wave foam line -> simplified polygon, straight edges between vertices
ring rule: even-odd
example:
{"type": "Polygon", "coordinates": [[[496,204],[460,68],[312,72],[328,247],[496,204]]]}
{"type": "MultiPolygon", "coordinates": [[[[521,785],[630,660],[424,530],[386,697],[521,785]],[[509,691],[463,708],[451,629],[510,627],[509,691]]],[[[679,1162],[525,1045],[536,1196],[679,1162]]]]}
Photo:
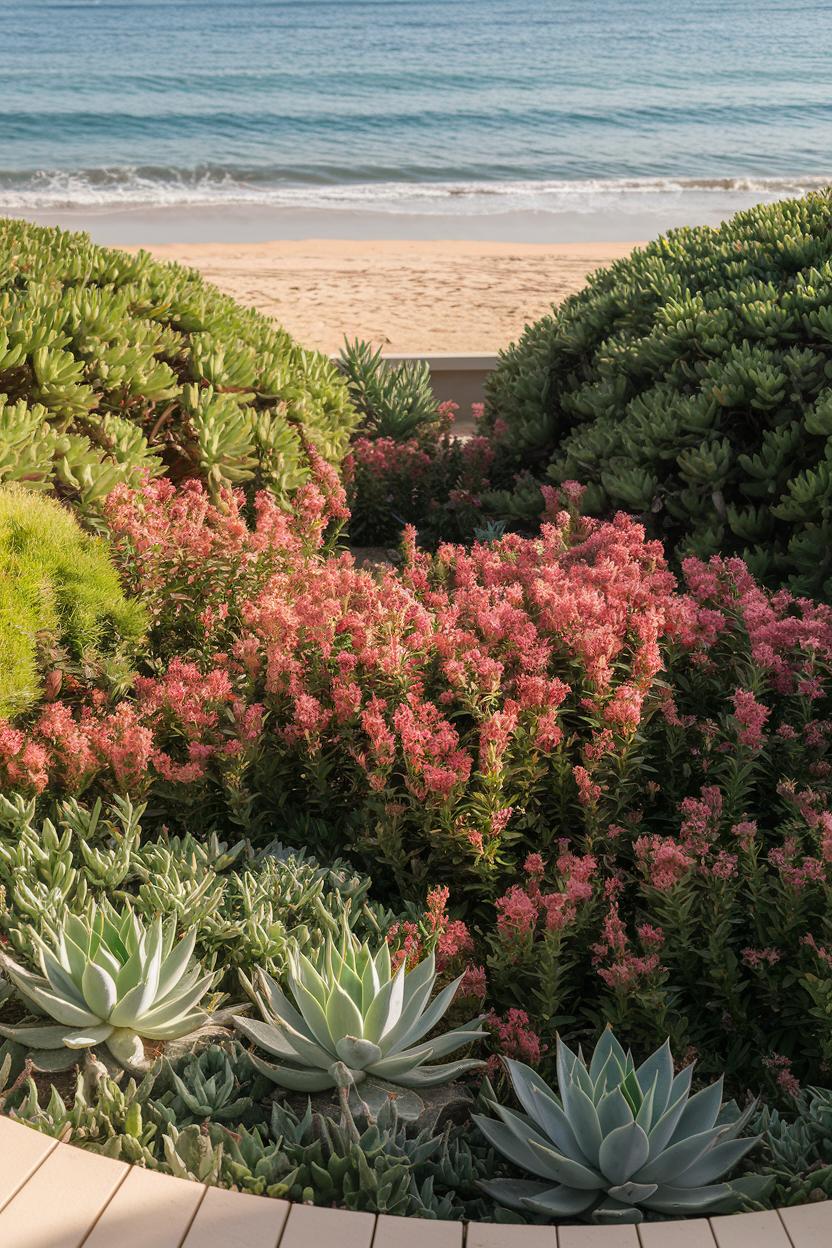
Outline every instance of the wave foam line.
{"type": "Polygon", "coordinates": [[[294,209],[327,209],[454,214],[495,213],[516,210],[589,213],[605,209],[642,211],[651,198],[664,202],[690,195],[734,195],[779,198],[803,194],[832,184],[832,175],[700,178],[653,177],[613,179],[481,181],[385,181],[341,182],[336,184],[281,182],[279,172],[256,171],[247,175],[235,171],[203,173],[121,168],[84,171],[0,172],[0,209],[27,211],[85,208],[255,206],[294,209]]]}

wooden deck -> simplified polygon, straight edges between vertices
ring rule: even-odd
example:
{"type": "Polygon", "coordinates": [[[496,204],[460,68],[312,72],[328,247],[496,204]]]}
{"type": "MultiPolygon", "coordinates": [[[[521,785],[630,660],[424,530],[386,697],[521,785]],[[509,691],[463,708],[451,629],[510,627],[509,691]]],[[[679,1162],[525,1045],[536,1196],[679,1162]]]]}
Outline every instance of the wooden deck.
{"type": "Polygon", "coordinates": [[[212,1188],[133,1167],[63,1144],[0,1115],[0,1248],[832,1248],[832,1201],[775,1212],[622,1227],[516,1227],[407,1219],[311,1207],[212,1188]]]}

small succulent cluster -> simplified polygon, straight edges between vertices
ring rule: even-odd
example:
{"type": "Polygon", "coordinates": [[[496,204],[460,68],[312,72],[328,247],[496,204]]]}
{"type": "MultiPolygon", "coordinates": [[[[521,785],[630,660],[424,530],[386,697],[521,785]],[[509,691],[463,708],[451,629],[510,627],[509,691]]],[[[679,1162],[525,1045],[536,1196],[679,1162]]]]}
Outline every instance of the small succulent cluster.
{"type": "Polygon", "coordinates": [[[375,438],[390,438],[398,442],[427,433],[440,422],[438,405],[432,389],[429,364],[422,360],[388,363],[383,360],[381,350],[374,351],[368,343],[357,340],[346,342],[339,359],[338,366],[346,381],[351,401],[361,419],[360,430],[363,435],[375,438]]]}
{"type": "Polygon", "coordinates": [[[330,934],[317,957],[310,958],[300,951],[292,952],[287,979],[293,1002],[270,975],[258,968],[256,986],[248,985],[262,1015],[262,1021],[235,1015],[235,1024],[253,1043],[280,1061],[273,1064],[253,1055],[256,1068],[282,1088],[311,1092],[363,1081],[369,1077],[407,1088],[427,1088],[449,1081],[483,1064],[473,1058],[435,1064],[430,1063],[476,1041],[485,1034],[478,1018],[436,1038],[427,1038],[447,1011],[461,983],[462,976],[448,984],[430,1001],[437,976],[433,953],[408,972],[406,960],[392,973],[390,946],[384,940],[374,952],[345,926],[337,945],[330,934]]]}
{"type": "MultiPolygon", "coordinates": [[[[94,1059],[88,1058],[69,1097],[53,1088],[43,1103],[34,1079],[13,1069],[4,1109],[16,1119],[52,1137],[113,1157],[174,1175],[253,1193],[323,1205],[432,1218],[484,1218],[491,1210],[478,1185],[493,1169],[493,1156],[487,1146],[450,1123],[432,1132],[400,1118],[394,1099],[388,1099],[376,1117],[356,1116],[347,1106],[338,1119],[314,1112],[310,1105],[300,1114],[279,1101],[261,1102],[258,1078],[239,1044],[205,1048],[199,1054],[154,1066],[138,1083],[134,1077],[118,1082],[94,1059]]],[[[3,1105],[3,1077],[11,1063],[0,1054],[0,1109],[3,1105]]]]}
{"type": "Polygon", "coordinates": [[[681,555],[739,554],[765,582],[832,599],[829,511],[832,484],[827,447],[832,428],[830,276],[832,196],[828,192],[754,207],[716,228],[677,229],[590,277],[587,286],[533,326],[504,355],[489,385],[487,419],[506,488],[487,497],[486,507],[517,523],[529,523],[544,510],[539,484],[577,480],[587,485],[584,503],[590,514],[612,514],[621,509],[642,514],[653,532],[681,555]]]}
{"type": "Polygon", "coordinates": [[[176,477],[201,476],[214,488],[243,483],[287,497],[308,478],[307,441],[332,464],[340,461],[356,418],[337,370],[323,355],[303,350],[258,312],[244,309],[189,270],[156,262],[144,251],[134,255],[94,246],[87,237],[5,219],[0,222],[0,481],[24,481],[32,489],[56,489],[92,518],[113,486],[170,470],[176,477]]]}
{"type": "Polygon", "coordinates": [[[770,1202],[777,1208],[832,1198],[832,1090],[815,1087],[808,1087],[799,1091],[788,1110],[782,1111],[770,1106],[761,1107],[749,1124],[750,1129],[761,1136],[761,1145],[756,1157],[756,1164],[760,1170],[773,1176],[775,1183],[770,1202]]]}
{"type": "Polygon", "coordinates": [[[765,1176],[750,1176],[729,1182],[721,1180],[754,1146],[760,1137],[740,1138],[756,1107],[753,1103],[744,1113],[722,1119],[722,1081],[691,1095],[692,1065],[675,1074],[668,1043],[638,1067],[607,1027],[588,1062],[559,1039],[557,1049],[559,1096],[530,1067],[510,1059],[507,1064],[514,1092],[524,1111],[520,1113],[494,1102],[497,1120],[480,1115],[474,1119],[488,1141],[521,1171],[537,1177],[486,1182],[485,1189],[501,1203],[550,1218],[584,1217],[603,1223],[642,1221],[646,1210],[675,1216],[729,1211],[740,1206],[743,1197],[759,1199],[773,1183],[765,1176]]]}
{"type": "Polygon", "coordinates": [[[117,796],[105,806],[99,798],[88,807],[73,798],[58,804],[51,818],[39,818],[37,801],[16,796],[13,800],[0,795],[0,922],[16,950],[27,960],[39,958],[38,936],[45,940],[60,926],[67,909],[82,914],[91,899],[114,896],[130,906],[145,923],[157,916],[195,932],[204,957],[221,956],[228,983],[238,968],[250,973],[257,964],[273,974],[283,973],[292,941],[311,951],[323,943],[326,932],[337,932],[345,919],[370,931],[380,931],[385,912],[366,901],[371,881],[338,859],[324,867],[300,850],[286,850],[278,843],[267,844],[255,853],[245,839],[229,845],[212,832],[199,839],[188,833],[182,836],[164,834],[156,840],[143,836],[142,821],[147,807],[117,796]]]}

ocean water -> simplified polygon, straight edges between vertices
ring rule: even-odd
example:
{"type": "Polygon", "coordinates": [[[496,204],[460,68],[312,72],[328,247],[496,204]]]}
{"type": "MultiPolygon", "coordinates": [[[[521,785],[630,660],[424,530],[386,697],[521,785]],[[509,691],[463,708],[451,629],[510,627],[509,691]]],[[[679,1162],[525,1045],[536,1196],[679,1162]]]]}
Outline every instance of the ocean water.
{"type": "Polygon", "coordinates": [[[292,234],[317,225],[323,233],[355,232],[539,238],[641,237],[640,228],[719,219],[737,207],[826,184],[832,177],[832,4],[800,0],[0,0],[0,210],[61,221],[88,218],[113,232],[204,233],[223,228],[241,237],[292,234]]]}

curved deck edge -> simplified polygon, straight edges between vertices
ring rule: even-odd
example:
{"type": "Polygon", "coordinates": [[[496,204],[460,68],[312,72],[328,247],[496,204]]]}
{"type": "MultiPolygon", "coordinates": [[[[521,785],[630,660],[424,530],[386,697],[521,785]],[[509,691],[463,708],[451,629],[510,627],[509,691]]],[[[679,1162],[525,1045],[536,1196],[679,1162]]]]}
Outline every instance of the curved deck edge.
{"type": "Polygon", "coordinates": [[[629,1226],[531,1227],[421,1220],[314,1207],[212,1187],[142,1169],[55,1140],[9,1118],[0,1115],[0,1245],[4,1248],[326,1248],[544,1248],[829,1248],[832,1243],[832,1200],[776,1211],[629,1226]]]}

